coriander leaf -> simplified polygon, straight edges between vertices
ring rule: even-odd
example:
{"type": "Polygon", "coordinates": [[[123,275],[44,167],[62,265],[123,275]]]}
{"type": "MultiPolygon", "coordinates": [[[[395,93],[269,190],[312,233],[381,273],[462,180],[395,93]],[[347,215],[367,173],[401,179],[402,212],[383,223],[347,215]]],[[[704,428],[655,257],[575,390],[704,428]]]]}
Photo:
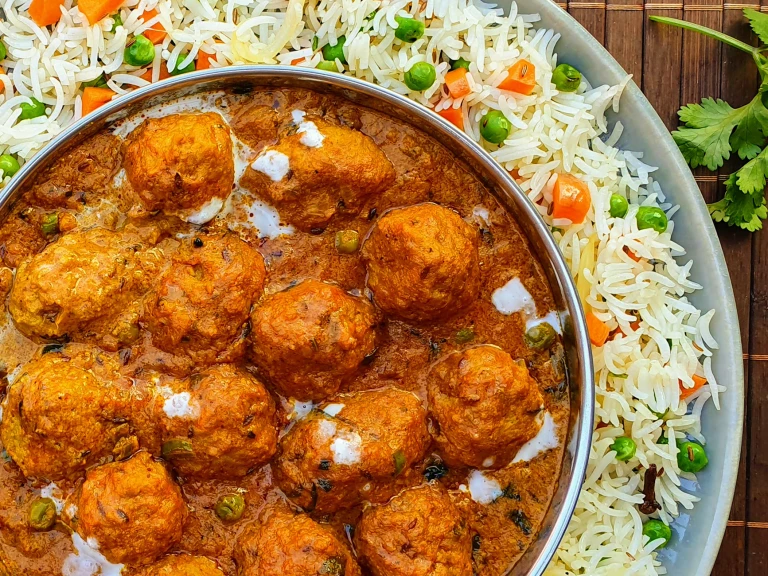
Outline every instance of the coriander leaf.
{"type": "Polygon", "coordinates": [[[758,69],[761,79],[761,90],[765,89],[768,82],[768,58],[765,57],[759,49],[755,49],[753,53],[753,59],[758,69]]]}
{"type": "Polygon", "coordinates": [[[768,133],[768,110],[766,110],[759,96],[756,96],[749,104],[745,106],[746,112],[730,139],[730,144],[733,150],[736,150],[740,158],[744,160],[751,159],[758,155],[765,144],[765,139],[764,134],[768,133]]]}
{"type": "Polygon", "coordinates": [[[750,232],[754,232],[762,229],[762,223],[768,216],[768,209],[764,198],[761,205],[757,207],[750,221],[742,223],[740,227],[750,232]]]}
{"type": "Polygon", "coordinates": [[[714,203],[706,204],[711,217],[715,222],[727,222],[727,218],[725,212],[728,202],[725,197],[720,200],[714,203]]]}
{"type": "Polygon", "coordinates": [[[727,223],[732,226],[738,226],[749,231],[755,231],[762,228],[762,220],[768,216],[768,210],[765,204],[765,199],[761,191],[757,194],[746,194],[737,186],[738,172],[731,174],[726,181],[726,192],[724,198],[717,202],[707,206],[714,221],[727,223]]]}
{"type": "Polygon", "coordinates": [[[693,169],[703,164],[711,170],[715,170],[722,166],[725,159],[730,158],[730,150],[729,137],[734,125],[730,125],[727,130],[707,129],[695,129],[683,127],[671,134],[686,160],[693,169]]]}
{"type": "Polygon", "coordinates": [[[768,15],[746,7],[743,12],[745,17],[749,20],[751,28],[764,44],[768,44],[768,15]]]}
{"type": "Polygon", "coordinates": [[[737,190],[729,194],[727,192],[728,203],[725,210],[727,221],[730,225],[743,226],[751,222],[755,214],[757,207],[761,204],[755,205],[751,196],[742,193],[737,190]]]}
{"type": "Polygon", "coordinates": [[[753,204],[749,201],[750,196],[743,196],[738,200],[730,204],[726,211],[731,225],[737,225],[741,228],[746,230],[752,232],[762,229],[762,222],[768,215],[764,197],[760,199],[757,205],[753,204]]]}
{"type": "MultiPolygon", "coordinates": [[[[734,110],[727,102],[706,98],[699,104],[691,104],[682,108],[678,113],[681,119],[686,125],[671,133],[686,160],[693,168],[704,165],[711,170],[715,170],[723,165],[724,160],[729,158],[731,150],[730,139],[731,133],[739,124],[747,113],[748,105],[734,110]]],[[[740,136],[740,143],[744,136],[740,136]]]]}
{"type": "Polygon", "coordinates": [[[700,104],[689,104],[681,108],[678,112],[681,121],[687,126],[693,128],[706,128],[720,123],[727,120],[734,114],[735,110],[726,102],[720,99],[704,98],[700,104]]]}
{"type": "Polygon", "coordinates": [[[766,183],[766,174],[768,174],[768,147],[761,152],[761,153],[751,160],[736,172],[736,183],[741,191],[745,194],[762,196],[766,183]]]}

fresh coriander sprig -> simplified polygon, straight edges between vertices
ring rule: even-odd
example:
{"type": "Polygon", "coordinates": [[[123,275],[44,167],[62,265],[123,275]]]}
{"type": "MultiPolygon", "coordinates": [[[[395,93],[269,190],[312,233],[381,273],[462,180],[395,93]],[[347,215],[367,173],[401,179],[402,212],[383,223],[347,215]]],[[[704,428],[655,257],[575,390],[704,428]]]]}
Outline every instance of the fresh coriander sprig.
{"type": "Polygon", "coordinates": [[[735,109],[721,99],[704,98],[700,104],[690,104],[681,108],[678,114],[683,125],[671,134],[686,160],[693,168],[702,165],[713,171],[720,168],[733,151],[747,163],[729,176],[725,183],[726,189],[723,200],[707,205],[713,220],[752,231],[762,229],[762,221],[768,217],[764,192],[768,175],[768,148],[765,143],[768,132],[768,59],[768,15],[748,8],[743,12],[762,45],[755,47],[715,30],[696,24],[668,17],[650,16],[650,20],[697,32],[750,54],[756,65],[761,78],[761,85],[757,95],[746,105],[735,109]]]}

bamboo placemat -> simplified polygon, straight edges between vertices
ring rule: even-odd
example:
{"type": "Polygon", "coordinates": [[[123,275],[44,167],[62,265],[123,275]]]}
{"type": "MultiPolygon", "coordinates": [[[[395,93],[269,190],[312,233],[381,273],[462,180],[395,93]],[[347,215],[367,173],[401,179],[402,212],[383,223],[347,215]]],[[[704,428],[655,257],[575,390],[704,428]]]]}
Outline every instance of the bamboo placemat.
{"type": "MultiPolygon", "coordinates": [[[[608,0],[604,2],[558,2],[603,44],[635,80],[670,130],[677,126],[677,111],[681,105],[709,97],[721,97],[735,107],[747,103],[757,91],[758,75],[749,55],[696,34],[649,22],[648,15],[658,14],[685,19],[720,30],[747,42],[756,42],[741,11],[748,7],[768,12],[768,0],[757,3],[739,3],[705,0],[662,3],[643,3],[636,0],[608,0]]],[[[768,372],[768,232],[750,233],[718,225],[718,232],[727,260],[739,314],[744,355],[746,388],[745,429],[739,478],[727,530],[713,574],[719,576],[768,575],[768,372]]],[[[695,177],[707,202],[718,200],[724,193],[723,182],[734,166],[727,164],[717,175],[702,169],[695,170],[695,177]]]]}

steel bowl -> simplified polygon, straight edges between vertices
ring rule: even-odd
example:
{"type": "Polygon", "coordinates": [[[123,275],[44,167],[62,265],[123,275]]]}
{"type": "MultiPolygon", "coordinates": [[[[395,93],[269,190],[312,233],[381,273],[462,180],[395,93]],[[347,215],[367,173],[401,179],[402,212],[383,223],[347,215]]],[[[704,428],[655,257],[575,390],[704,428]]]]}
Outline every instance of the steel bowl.
{"type": "Polygon", "coordinates": [[[519,189],[512,178],[473,140],[431,111],[405,97],[373,84],[347,76],[302,68],[281,66],[239,66],[190,73],[139,89],[105,105],[66,129],[25,165],[0,193],[0,218],[5,218],[13,201],[40,171],[51,165],[67,151],[111,124],[148,108],[170,100],[203,92],[218,91],[244,94],[259,88],[301,88],[334,95],[408,123],[441,143],[472,170],[517,221],[546,274],[563,325],[566,372],[570,392],[571,408],[565,453],[557,488],[537,538],[512,570],[513,574],[541,575],[553,556],[564,534],[575,507],[585,473],[591,443],[594,407],[594,381],[590,343],[580,302],[568,268],[547,226],[524,193],[519,189]]]}

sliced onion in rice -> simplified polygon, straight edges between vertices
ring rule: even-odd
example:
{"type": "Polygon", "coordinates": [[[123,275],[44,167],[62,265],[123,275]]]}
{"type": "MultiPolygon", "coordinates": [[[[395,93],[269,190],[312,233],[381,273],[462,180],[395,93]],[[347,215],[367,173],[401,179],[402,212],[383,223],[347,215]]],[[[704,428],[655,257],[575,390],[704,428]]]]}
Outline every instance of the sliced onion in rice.
{"type": "Polygon", "coordinates": [[[272,64],[276,62],[275,57],[299,32],[303,26],[303,15],[305,0],[290,0],[285,12],[285,18],[268,43],[255,43],[251,44],[241,39],[247,30],[251,30],[252,21],[247,21],[238,26],[231,40],[233,54],[236,59],[255,64],[272,64]]]}

